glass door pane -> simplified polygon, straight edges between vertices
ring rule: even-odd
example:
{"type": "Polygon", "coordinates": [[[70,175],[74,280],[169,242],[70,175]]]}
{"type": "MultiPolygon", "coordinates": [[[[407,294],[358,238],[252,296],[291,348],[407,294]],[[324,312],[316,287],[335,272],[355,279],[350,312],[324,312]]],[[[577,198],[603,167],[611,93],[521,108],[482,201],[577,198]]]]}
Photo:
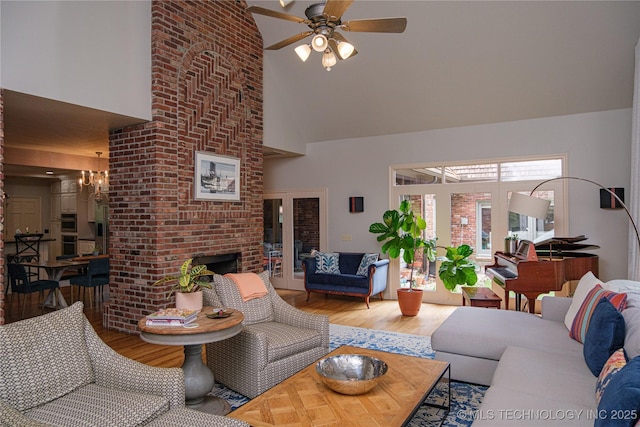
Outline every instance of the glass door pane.
{"type": "MultiPolygon", "coordinates": [[[[436,199],[435,194],[425,194],[423,195],[407,195],[401,196],[401,200],[409,200],[413,211],[424,218],[426,223],[426,227],[422,237],[425,239],[430,239],[436,236],[436,199]]],[[[413,278],[416,282],[416,286],[424,291],[433,292],[436,290],[436,262],[431,262],[425,254],[422,248],[415,252],[413,271],[413,278]]],[[[411,265],[407,265],[400,256],[399,260],[400,264],[400,287],[408,287],[411,274],[411,265]]]]}
{"type": "Polygon", "coordinates": [[[491,201],[491,192],[477,192],[475,193],[451,193],[451,246],[456,247],[465,244],[471,246],[475,252],[470,258],[478,264],[478,281],[477,286],[490,285],[490,281],[485,280],[483,267],[493,263],[492,254],[491,201]]]}
{"type": "Polygon", "coordinates": [[[316,197],[308,198],[293,198],[293,250],[291,254],[292,258],[291,266],[293,267],[293,276],[298,279],[303,279],[304,275],[302,268],[302,262],[305,257],[309,257],[313,249],[320,250],[320,199],[316,197]]]}
{"type": "MultiPolygon", "coordinates": [[[[533,196],[539,198],[545,199],[550,201],[550,205],[545,218],[539,218],[531,217],[513,212],[509,212],[508,221],[508,229],[509,235],[516,237],[519,241],[523,239],[538,242],[546,240],[554,237],[555,219],[555,194],[553,190],[543,190],[534,192],[533,196]]],[[[529,195],[529,192],[518,192],[524,195],[529,195]]],[[[509,193],[509,198],[511,197],[511,193],[509,193]]]]}
{"type": "Polygon", "coordinates": [[[263,263],[264,269],[269,271],[271,277],[283,277],[283,269],[282,265],[283,253],[283,206],[282,199],[264,199],[263,204],[264,235],[263,242],[264,248],[263,263]]]}

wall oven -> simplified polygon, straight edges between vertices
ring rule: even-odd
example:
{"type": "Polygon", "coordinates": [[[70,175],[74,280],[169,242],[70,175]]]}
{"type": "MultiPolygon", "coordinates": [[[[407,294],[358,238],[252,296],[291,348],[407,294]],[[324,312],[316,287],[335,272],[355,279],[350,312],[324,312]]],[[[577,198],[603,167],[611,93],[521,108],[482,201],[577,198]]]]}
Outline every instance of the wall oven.
{"type": "Polygon", "coordinates": [[[73,233],[77,232],[77,214],[61,214],[61,233],[73,233]]]}
{"type": "Polygon", "coordinates": [[[77,248],[77,235],[62,235],[62,255],[78,255],[77,248]]]}

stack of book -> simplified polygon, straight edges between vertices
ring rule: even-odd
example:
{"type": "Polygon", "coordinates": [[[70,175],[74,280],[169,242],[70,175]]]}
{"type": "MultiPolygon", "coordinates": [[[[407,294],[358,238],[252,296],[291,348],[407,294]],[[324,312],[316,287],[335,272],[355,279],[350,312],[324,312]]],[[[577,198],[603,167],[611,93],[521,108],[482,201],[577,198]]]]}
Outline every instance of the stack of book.
{"type": "Polygon", "coordinates": [[[197,317],[198,312],[194,310],[171,308],[166,308],[150,314],[146,316],[146,326],[184,326],[194,321],[197,317]]]}

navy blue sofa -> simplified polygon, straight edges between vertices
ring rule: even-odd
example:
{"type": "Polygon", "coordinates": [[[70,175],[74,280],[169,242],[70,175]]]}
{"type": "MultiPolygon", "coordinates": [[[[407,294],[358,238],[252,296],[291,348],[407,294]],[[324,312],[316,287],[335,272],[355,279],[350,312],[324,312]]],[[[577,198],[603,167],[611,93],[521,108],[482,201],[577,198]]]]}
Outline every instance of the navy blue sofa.
{"type": "Polygon", "coordinates": [[[353,253],[339,252],[339,269],[341,274],[316,273],[316,260],[314,256],[303,260],[304,281],[308,302],[311,292],[340,295],[356,296],[364,298],[368,309],[370,296],[378,294],[383,298],[382,292],[386,289],[389,259],[382,259],[370,265],[368,269],[368,276],[360,276],[356,274],[364,253],[353,253]]]}

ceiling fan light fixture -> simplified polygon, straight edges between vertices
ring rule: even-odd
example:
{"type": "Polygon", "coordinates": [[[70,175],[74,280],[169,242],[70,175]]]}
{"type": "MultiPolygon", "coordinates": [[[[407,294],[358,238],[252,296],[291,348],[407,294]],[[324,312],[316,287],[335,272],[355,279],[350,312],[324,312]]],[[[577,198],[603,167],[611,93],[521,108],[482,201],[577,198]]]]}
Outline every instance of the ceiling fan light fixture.
{"type": "Polygon", "coordinates": [[[335,54],[329,49],[326,49],[326,50],[322,57],[322,66],[328,71],[330,71],[333,66],[337,63],[337,59],[335,54]]]}
{"type": "Polygon", "coordinates": [[[355,49],[355,47],[350,43],[342,41],[338,41],[338,52],[340,56],[343,60],[349,58],[353,53],[355,49]]]}
{"type": "Polygon", "coordinates": [[[292,3],[293,3],[294,0],[280,0],[279,2],[281,6],[282,7],[284,8],[285,7],[292,3]]]}
{"type": "Polygon", "coordinates": [[[322,34],[316,34],[312,39],[312,47],[315,51],[320,52],[324,52],[328,45],[328,40],[326,36],[322,34]]]}
{"type": "Polygon", "coordinates": [[[306,62],[310,55],[312,50],[310,45],[308,44],[302,44],[295,48],[295,51],[301,61],[306,62]]]}

